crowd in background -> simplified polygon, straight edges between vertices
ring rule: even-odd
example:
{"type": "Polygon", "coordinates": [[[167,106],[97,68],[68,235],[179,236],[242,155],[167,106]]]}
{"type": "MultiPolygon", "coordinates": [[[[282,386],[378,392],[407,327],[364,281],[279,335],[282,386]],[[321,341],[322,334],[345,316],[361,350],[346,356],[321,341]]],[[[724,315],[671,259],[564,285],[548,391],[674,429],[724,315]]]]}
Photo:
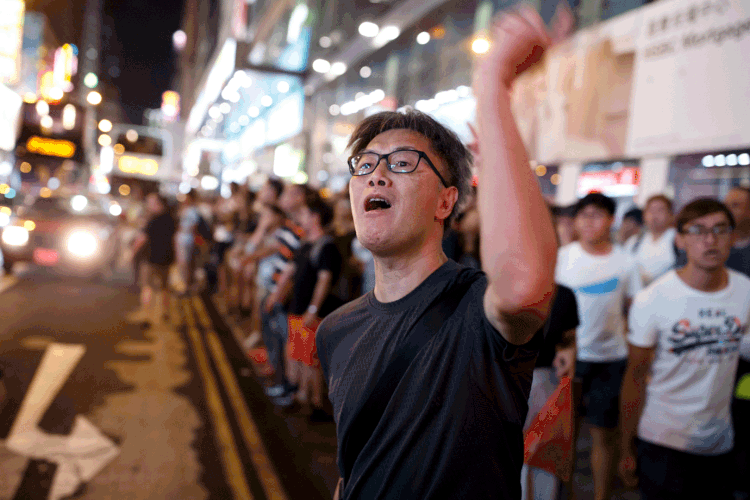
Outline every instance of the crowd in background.
{"type": "MultiPolygon", "coordinates": [[[[229,198],[201,199],[193,192],[181,195],[178,207],[154,192],[146,197],[146,213],[135,203],[130,218],[139,223],[142,232],[132,247],[145,310],[159,290],[166,302],[168,288],[187,295],[203,290],[222,297],[230,313],[244,326],[246,351],[263,345],[270,367],[266,395],[283,408],[309,408],[310,421],[332,421],[326,402],[325,387],[315,353],[315,331],[322,318],[340,306],[375,288],[373,255],[357,241],[348,191],[326,196],[306,185],[286,183],[272,177],[256,192],[234,183],[229,198]]],[[[627,308],[641,291],[673,269],[686,265],[686,254],[676,243],[678,232],[672,201],[664,195],[651,196],[642,209],[629,209],[614,232],[615,201],[600,194],[590,194],[571,207],[550,207],[560,247],[557,273],[558,295],[546,328],[546,345],[538,360],[530,400],[529,422],[553,391],[562,375],[577,376],[584,384],[581,414],[592,426],[592,468],[597,499],[609,498],[616,471],[620,424],[620,393],[628,362],[628,342],[637,342],[627,335],[627,308]],[[600,275],[605,290],[582,292],[581,285],[600,275]],[[603,244],[601,256],[589,251],[603,244]],[[604,329],[612,335],[602,340],[604,329]]],[[[443,250],[448,257],[466,266],[481,268],[478,213],[474,199],[444,233],[443,250]]],[[[726,266],[750,277],[750,189],[734,187],[724,200],[733,219],[735,242],[726,266]]],[[[551,475],[534,469],[524,480],[527,498],[554,498],[559,489],[551,475]]],[[[747,467],[747,426],[735,426],[738,467],[747,467]]],[[[735,382],[734,371],[730,379],[711,389],[731,395],[735,382]]],[[[747,401],[734,399],[735,422],[747,413],[747,401]]],[[[741,474],[735,474],[733,488],[747,492],[741,474]]],[[[750,371],[750,361],[740,361],[739,376],[750,371]]],[[[725,404],[704,394],[713,406],[725,404]]]]}

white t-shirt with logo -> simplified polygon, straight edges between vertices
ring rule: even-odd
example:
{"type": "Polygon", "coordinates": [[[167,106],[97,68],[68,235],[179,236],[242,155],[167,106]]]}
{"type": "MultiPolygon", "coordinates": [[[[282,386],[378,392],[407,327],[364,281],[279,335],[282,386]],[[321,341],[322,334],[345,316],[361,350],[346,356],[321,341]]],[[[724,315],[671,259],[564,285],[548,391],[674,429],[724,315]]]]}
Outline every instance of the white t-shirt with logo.
{"type": "Polygon", "coordinates": [[[676,232],[675,228],[669,228],[656,240],[650,232],[646,232],[643,236],[633,255],[639,269],[644,286],[648,285],[656,279],[674,267],[676,263],[676,256],[674,250],[674,243],[676,232]]]}
{"type": "Polygon", "coordinates": [[[718,292],[702,292],[686,285],[675,271],[670,271],[638,295],[630,310],[628,342],[636,346],[656,349],[646,393],[646,399],[638,430],[640,439],[660,445],[697,454],[714,455],[729,452],[733,447],[734,434],[730,414],[730,405],[743,335],[747,332],[750,315],[750,278],[729,269],[729,285],[718,292]]]}
{"type": "Polygon", "coordinates": [[[626,298],[635,296],[642,288],[639,274],[635,263],[625,251],[615,246],[608,255],[595,255],[587,253],[577,241],[561,248],[558,253],[556,273],[556,282],[573,290],[575,294],[579,313],[580,324],[576,331],[577,356],[580,360],[594,362],[608,362],[621,360],[627,357],[627,347],[624,334],[624,318],[623,314],[626,298]]]}

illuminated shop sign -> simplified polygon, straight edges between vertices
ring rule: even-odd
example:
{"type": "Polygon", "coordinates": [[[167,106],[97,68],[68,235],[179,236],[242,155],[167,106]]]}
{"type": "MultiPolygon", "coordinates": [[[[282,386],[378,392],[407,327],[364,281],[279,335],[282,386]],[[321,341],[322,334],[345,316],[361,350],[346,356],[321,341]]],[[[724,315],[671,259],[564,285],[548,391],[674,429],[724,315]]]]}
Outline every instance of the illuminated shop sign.
{"type": "Polygon", "coordinates": [[[42,155],[66,158],[70,158],[75,154],[76,148],[75,144],[67,140],[43,138],[36,136],[31,136],[26,143],[26,148],[28,152],[42,155]]]}
{"type": "Polygon", "coordinates": [[[148,158],[146,159],[128,155],[124,155],[119,158],[118,163],[118,169],[122,172],[128,174],[136,174],[148,176],[152,176],[157,173],[159,166],[158,162],[156,160],[148,158]]]}
{"type": "Polygon", "coordinates": [[[625,166],[621,164],[615,163],[611,169],[584,170],[579,176],[577,189],[579,198],[591,192],[599,192],[605,195],[613,197],[630,196],[636,196],[640,182],[640,170],[638,166],[629,165],[625,166]]]}
{"type": "Polygon", "coordinates": [[[25,5],[23,0],[0,0],[0,82],[9,83],[14,83],[18,80],[20,72],[24,17],[25,5]]]}

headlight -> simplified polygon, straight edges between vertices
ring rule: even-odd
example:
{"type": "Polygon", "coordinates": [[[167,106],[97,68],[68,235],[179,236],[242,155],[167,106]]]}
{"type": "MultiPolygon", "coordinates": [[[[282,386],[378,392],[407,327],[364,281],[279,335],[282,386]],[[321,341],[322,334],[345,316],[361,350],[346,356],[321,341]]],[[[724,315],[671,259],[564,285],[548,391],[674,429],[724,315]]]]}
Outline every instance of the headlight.
{"type": "Polygon", "coordinates": [[[82,230],[73,231],[68,237],[67,242],[67,248],[70,253],[79,257],[91,257],[98,249],[98,241],[94,234],[88,231],[82,230]]]}
{"type": "Polygon", "coordinates": [[[9,226],[4,228],[2,235],[2,239],[5,244],[12,246],[23,246],[27,244],[29,240],[29,231],[23,227],[17,226],[9,226]]]}

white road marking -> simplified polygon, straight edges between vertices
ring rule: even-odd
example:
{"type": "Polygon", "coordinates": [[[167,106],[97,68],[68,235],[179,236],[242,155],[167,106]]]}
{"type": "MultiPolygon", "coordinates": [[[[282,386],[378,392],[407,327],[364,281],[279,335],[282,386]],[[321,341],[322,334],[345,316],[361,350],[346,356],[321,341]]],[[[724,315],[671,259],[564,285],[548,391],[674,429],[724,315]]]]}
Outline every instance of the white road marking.
{"type": "Polygon", "coordinates": [[[84,354],[86,349],[84,345],[63,344],[53,343],[48,346],[23,400],[22,404],[5,444],[8,449],[26,457],[37,459],[44,459],[56,463],[58,467],[48,496],[48,500],[57,500],[73,494],[82,483],[90,480],[119,453],[117,446],[82,415],[77,415],[70,436],[49,435],[38,428],[41,419],[84,354]]]}

